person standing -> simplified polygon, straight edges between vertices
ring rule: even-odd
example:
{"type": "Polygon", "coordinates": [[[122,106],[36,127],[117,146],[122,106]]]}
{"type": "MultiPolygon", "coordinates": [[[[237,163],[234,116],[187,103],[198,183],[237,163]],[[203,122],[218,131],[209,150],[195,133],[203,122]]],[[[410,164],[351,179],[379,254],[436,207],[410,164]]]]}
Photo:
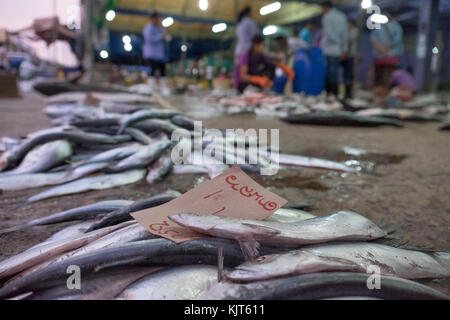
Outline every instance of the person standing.
{"type": "Polygon", "coordinates": [[[314,24],[310,22],[311,23],[307,23],[307,24],[299,33],[299,38],[302,40],[310,47],[312,46],[312,37],[314,29],[314,24]]]}
{"type": "Polygon", "coordinates": [[[158,78],[161,84],[161,92],[165,95],[169,94],[169,90],[167,86],[166,69],[166,64],[167,60],[165,46],[167,35],[165,31],[161,26],[158,12],[154,11],[149,15],[149,21],[145,26],[143,30],[144,45],[143,46],[143,57],[146,65],[150,67],[151,69],[149,80],[149,85],[152,92],[154,91],[156,82],[155,78],[158,78]]]}
{"type": "Polygon", "coordinates": [[[373,89],[373,101],[379,106],[384,106],[391,82],[391,77],[398,63],[398,59],[401,54],[403,54],[403,30],[400,24],[397,22],[394,14],[388,14],[389,21],[385,24],[382,24],[380,29],[374,29],[371,33],[371,40],[374,50],[374,65],[375,81],[373,89]]]}
{"type": "Polygon", "coordinates": [[[348,20],[348,53],[346,58],[342,61],[344,81],[345,83],[345,99],[352,99],[353,84],[354,78],[354,70],[355,60],[357,59],[359,51],[358,41],[359,33],[354,21],[348,20]]]}
{"type": "Polygon", "coordinates": [[[321,48],[326,58],[326,78],[325,89],[329,95],[330,94],[338,95],[339,85],[339,74],[340,62],[346,58],[348,49],[348,37],[347,18],[343,13],[334,7],[331,1],[324,1],[322,5],[323,10],[322,23],[322,29],[321,48]]]}
{"type": "Polygon", "coordinates": [[[234,53],[235,55],[236,63],[241,55],[249,50],[252,44],[252,39],[261,32],[255,21],[251,17],[251,7],[247,5],[240,13],[238,17],[238,22],[236,30],[237,34],[237,42],[234,53]]]}

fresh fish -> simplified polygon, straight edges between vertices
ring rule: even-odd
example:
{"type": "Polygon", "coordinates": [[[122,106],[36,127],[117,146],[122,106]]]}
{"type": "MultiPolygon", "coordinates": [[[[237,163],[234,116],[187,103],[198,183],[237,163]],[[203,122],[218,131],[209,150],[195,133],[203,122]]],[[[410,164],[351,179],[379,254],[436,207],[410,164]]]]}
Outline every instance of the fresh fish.
{"type": "Polygon", "coordinates": [[[72,181],[98,171],[107,167],[109,163],[102,162],[97,163],[87,164],[74,169],[74,170],[44,173],[40,173],[18,174],[11,177],[8,176],[0,177],[0,189],[5,190],[21,190],[31,188],[36,188],[45,186],[56,185],[72,181]]]}
{"type": "Polygon", "coordinates": [[[272,215],[265,219],[265,221],[271,221],[283,223],[287,223],[299,221],[309,219],[317,217],[316,216],[302,210],[289,208],[280,208],[275,211],[272,215]]]}
{"type": "Polygon", "coordinates": [[[120,160],[127,157],[132,155],[142,149],[142,145],[135,143],[127,145],[109,150],[99,153],[93,156],[87,160],[81,161],[72,165],[72,167],[77,167],[89,163],[101,162],[105,162],[115,160],[120,160]]]}
{"type": "Polygon", "coordinates": [[[323,169],[338,171],[349,172],[357,172],[357,170],[342,163],[332,161],[324,159],[287,154],[281,154],[280,152],[278,161],[280,165],[290,166],[307,167],[323,169]]]}
{"type": "Polygon", "coordinates": [[[217,267],[206,265],[189,265],[160,270],[142,278],[125,289],[118,297],[118,299],[131,300],[193,300],[197,298],[205,292],[209,284],[217,280],[218,274],[217,267]]]}
{"type": "Polygon", "coordinates": [[[176,112],[170,110],[158,109],[151,109],[147,110],[139,110],[128,116],[123,117],[120,121],[120,127],[117,133],[117,134],[121,134],[123,132],[125,128],[133,123],[143,120],[147,119],[160,118],[170,118],[177,114],[176,113],[176,112]]]}
{"type": "Polygon", "coordinates": [[[154,142],[149,145],[144,146],[138,151],[132,155],[122,160],[118,163],[112,166],[109,166],[107,170],[109,172],[119,172],[127,170],[134,169],[143,168],[155,161],[171,144],[171,142],[167,140],[163,141],[158,141],[154,142]]]}
{"type": "Polygon", "coordinates": [[[0,177],[5,175],[14,174],[29,173],[44,172],[59,164],[72,155],[72,145],[68,142],[64,140],[58,140],[56,141],[50,142],[36,147],[26,154],[19,166],[12,170],[0,174],[0,177]]]}
{"type": "Polygon", "coordinates": [[[15,226],[11,228],[0,230],[0,235],[3,234],[14,231],[22,230],[33,226],[51,224],[71,221],[78,220],[85,220],[92,219],[98,217],[102,215],[130,205],[134,202],[133,201],[123,200],[111,200],[107,201],[103,201],[92,204],[74,208],[57,213],[44,217],[35,219],[28,222],[22,225],[15,226]]]}
{"type": "Polygon", "coordinates": [[[378,266],[382,275],[393,276],[410,279],[450,277],[450,253],[437,252],[433,253],[428,253],[392,247],[376,243],[357,242],[353,243],[341,243],[310,246],[285,253],[259,257],[256,261],[249,261],[237,267],[234,271],[227,275],[228,279],[238,282],[245,282],[263,280],[299,274],[318,272],[340,271],[367,272],[369,266],[378,266]]]}
{"type": "Polygon", "coordinates": [[[369,116],[360,116],[353,113],[345,111],[323,112],[318,111],[318,112],[303,114],[290,115],[280,119],[289,123],[298,124],[321,125],[344,126],[374,127],[386,125],[397,127],[402,127],[403,125],[399,121],[381,117],[369,116]]]}
{"type": "MultiPolygon", "coordinates": [[[[67,279],[67,267],[74,265],[80,266],[81,275],[86,276],[112,267],[140,265],[155,266],[169,266],[195,264],[202,264],[217,265],[217,254],[219,246],[223,249],[224,265],[231,267],[243,262],[243,257],[238,245],[233,241],[218,239],[206,239],[189,241],[178,244],[166,239],[152,239],[127,243],[67,259],[31,273],[14,281],[10,281],[0,288],[0,297],[5,298],[31,291],[37,291],[65,283],[67,279]]],[[[266,254],[276,252],[272,249],[267,249],[266,254]]]]}
{"type": "Polygon", "coordinates": [[[4,136],[0,137],[0,152],[2,152],[11,149],[15,146],[16,146],[20,143],[19,140],[7,136],[4,136]]]}
{"type": "Polygon", "coordinates": [[[100,228],[118,223],[124,221],[132,219],[130,213],[161,205],[172,200],[181,195],[178,191],[173,190],[169,190],[165,192],[137,202],[133,203],[128,206],[111,212],[106,215],[100,219],[87,230],[87,232],[100,228]]]}
{"type": "Polygon", "coordinates": [[[173,163],[170,154],[170,152],[167,152],[162,156],[148,168],[148,175],[147,173],[146,181],[150,184],[152,184],[160,180],[167,175],[171,171],[173,167],[173,163]]]}
{"type": "Polygon", "coordinates": [[[81,247],[113,231],[123,227],[129,224],[129,222],[123,222],[125,223],[87,233],[79,237],[71,239],[64,239],[60,241],[52,241],[45,245],[36,247],[33,249],[27,250],[0,262],[0,280],[6,277],[17,273],[57,255],[73,249],[81,247]]]}
{"type": "Polygon", "coordinates": [[[0,171],[13,167],[19,162],[20,162],[27,153],[36,146],[45,143],[57,140],[64,139],[74,142],[109,144],[116,144],[130,141],[131,137],[128,135],[119,135],[115,136],[81,132],[67,132],[62,131],[58,132],[51,132],[36,136],[27,140],[15,148],[11,150],[11,154],[6,158],[0,159],[0,171]]]}
{"type": "Polygon", "coordinates": [[[368,219],[354,212],[348,211],[340,211],[328,215],[295,222],[284,223],[268,221],[247,220],[217,216],[217,215],[200,215],[185,213],[172,215],[168,218],[180,225],[201,233],[223,238],[234,239],[240,242],[243,251],[246,257],[253,258],[257,256],[259,243],[279,247],[295,247],[301,245],[343,240],[347,241],[364,240],[370,240],[382,237],[387,234],[368,219]]]}
{"type": "Polygon", "coordinates": [[[173,174],[201,174],[208,173],[208,169],[205,167],[198,165],[190,165],[186,164],[184,165],[174,165],[173,170],[172,169],[173,174]]]}
{"type": "Polygon", "coordinates": [[[130,136],[135,140],[145,145],[151,144],[153,141],[149,136],[142,131],[136,128],[125,128],[124,130],[124,134],[126,134],[130,136]]]}
{"type": "Polygon", "coordinates": [[[171,122],[176,125],[182,128],[186,129],[190,131],[194,130],[194,120],[185,116],[178,114],[171,117],[171,122]]]}
{"type": "Polygon", "coordinates": [[[361,110],[355,113],[356,114],[362,116],[374,116],[407,121],[418,121],[416,122],[425,121],[439,121],[440,119],[438,116],[429,114],[424,112],[419,112],[408,109],[390,109],[374,108],[369,109],[361,110]]]}
{"type": "Polygon", "coordinates": [[[127,268],[122,268],[110,270],[96,274],[85,276],[82,279],[82,284],[80,289],[68,289],[67,284],[60,285],[49,289],[37,292],[25,298],[25,300],[108,300],[113,299],[132,283],[145,276],[161,269],[158,267],[125,267],[127,268]]]}
{"type": "Polygon", "coordinates": [[[146,171],[137,169],[113,174],[107,174],[88,177],[61,185],[47,190],[33,196],[28,199],[26,203],[30,203],[54,197],[77,193],[85,192],[91,190],[102,190],[124,185],[131,184],[140,181],[145,177],[146,171]]]}
{"type": "Polygon", "coordinates": [[[448,300],[449,297],[436,290],[413,281],[387,276],[380,276],[381,287],[378,289],[369,289],[367,285],[370,274],[366,274],[347,272],[320,272],[273,280],[241,284],[223,282],[215,284],[198,299],[205,300],[263,300],[267,299],[276,300],[306,300],[356,296],[361,297],[370,297],[391,300],[448,300]]]}
{"type": "Polygon", "coordinates": [[[151,132],[157,131],[161,131],[167,134],[171,135],[173,131],[178,129],[180,128],[169,121],[158,119],[146,119],[148,120],[143,120],[136,122],[131,125],[134,128],[136,128],[148,133],[151,132]]]}

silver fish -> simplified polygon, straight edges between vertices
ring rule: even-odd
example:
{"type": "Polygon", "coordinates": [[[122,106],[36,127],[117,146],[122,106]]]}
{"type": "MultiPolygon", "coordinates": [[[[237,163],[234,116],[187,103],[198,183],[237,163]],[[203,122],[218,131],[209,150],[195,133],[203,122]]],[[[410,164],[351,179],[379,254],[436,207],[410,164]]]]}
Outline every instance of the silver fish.
{"type": "Polygon", "coordinates": [[[33,196],[28,199],[26,203],[30,203],[54,197],[83,192],[91,190],[102,190],[124,185],[131,184],[141,180],[145,177],[146,171],[137,169],[136,170],[132,170],[114,174],[107,174],[88,177],[61,185],[47,190],[33,196]]]}
{"type": "Polygon", "coordinates": [[[170,152],[167,153],[163,155],[155,162],[148,168],[148,173],[146,179],[146,181],[150,184],[152,184],[160,180],[165,176],[172,170],[173,164],[172,160],[170,156],[170,152]]]}
{"type": "Polygon", "coordinates": [[[198,165],[191,165],[185,164],[183,165],[174,165],[173,170],[172,169],[173,174],[201,174],[208,173],[208,169],[206,167],[198,165]]]}
{"type": "Polygon", "coordinates": [[[60,241],[54,241],[50,242],[46,245],[37,247],[33,249],[25,251],[0,262],[0,279],[17,273],[64,252],[83,246],[101,237],[130,223],[131,222],[125,222],[125,223],[97,230],[72,239],[64,239],[60,241]]]}
{"type": "Polygon", "coordinates": [[[283,247],[295,247],[300,245],[343,240],[347,241],[366,240],[370,240],[382,237],[387,234],[368,219],[354,212],[348,211],[340,211],[329,215],[295,222],[285,223],[266,221],[248,220],[231,218],[214,215],[206,215],[202,216],[194,214],[184,213],[169,216],[169,219],[180,225],[201,233],[223,238],[234,239],[240,242],[243,252],[246,257],[253,258],[258,255],[258,248],[260,243],[272,246],[283,247]]]}
{"type": "Polygon", "coordinates": [[[5,175],[27,173],[44,172],[59,164],[72,155],[72,147],[70,143],[64,140],[59,140],[51,142],[36,147],[29,152],[27,154],[22,161],[19,166],[12,170],[0,174],[0,177],[5,175]]]}
{"type": "Polygon", "coordinates": [[[100,273],[86,276],[83,276],[82,284],[80,289],[68,289],[67,284],[60,285],[49,289],[37,292],[25,298],[27,300],[108,300],[113,299],[123,291],[124,289],[137,280],[162,268],[156,267],[127,267],[125,268],[107,270],[100,273]]]}
{"type": "Polygon", "coordinates": [[[108,163],[95,163],[84,165],[70,171],[64,171],[44,173],[39,173],[19,174],[12,176],[8,176],[0,177],[0,189],[5,190],[20,190],[60,184],[72,181],[98,171],[107,167],[108,163]]]}
{"type": "Polygon", "coordinates": [[[302,210],[290,208],[280,208],[275,211],[272,215],[265,219],[265,221],[272,221],[276,222],[287,223],[299,221],[309,219],[317,217],[316,216],[302,210]]]}
{"type": "Polygon", "coordinates": [[[413,299],[421,300],[430,299],[434,300],[439,299],[449,300],[449,297],[431,288],[412,281],[394,277],[386,276],[380,276],[381,288],[374,290],[368,288],[367,283],[370,275],[366,274],[347,272],[322,272],[318,273],[306,274],[286,278],[241,284],[225,282],[215,284],[198,299],[203,300],[263,300],[267,299],[274,300],[302,300],[323,299],[354,296],[376,298],[381,299],[408,300],[413,299]]]}
{"type": "Polygon", "coordinates": [[[323,169],[338,171],[349,172],[357,172],[357,170],[344,164],[328,160],[318,158],[299,156],[300,155],[283,154],[279,153],[279,164],[282,165],[290,166],[307,167],[323,169]]]}
{"type": "Polygon", "coordinates": [[[147,119],[160,118],[169,118],[177,114],[176,112],[170,110],[158,109],[151,109],[147,110],[139,110],[128,116],[123,117],[120,121],[120,127],[117,133],[117,134],[121,134],[123,132],[126,127],[133,123],[143,120],[147,119]]]}
{"type": "Polygon", "coordinates": [[[115,160],[119,160],[125,158],[134,154],[141,149],[143,146],[137,143],[133,143],[131,144],[112,149],[99,153],[86,160],[81,161],[72,165],[72,167],[78,167],[85,164],[99,162],[105,162],[115,160]]]}
{"type": "Polygon", "coordinates": [[[217,280],[218,272],[216,266],[200,265],[187,265],[158,271],[142,278],[125,289],[118,297],[118,299],[131,300],[192,300],[197,298],[207,290],[209,284],[217,280]]]}
{"type": "Polygon", "coordinates": [[[450,253],[428,253],[392,247],[376,243],[354,242],[356,243],[341,243],[310,246],[285,253],[263,256],[254,261],[249,261],[237,267],[234,271],[227,275],[228,279],[238,282],[247,282],[315,272],[334,271],[368,272],[368,266],[378,266],[382,275],[394,276],[409,279],[450,277],[450,253]]]}
{"type": "Polygon", "coordinates": [[[119,172],[121,171],[146,167],[149,164],[155,161],[171,144],[171,142],[167,140],[163,141],[157,141],[149,145],[143,146],[139,151],[132,155],[124,159],[115,165],[108,167],[108,172],[119,172]]]}
{"type": "Polygon", "coordinates": [[[29,221],[22,225],[15,226],[4,230],[0,230],[0,234],[21,230],[34,226],[58,223],[76,220],[86,220],[96,218],[102,215],[127,206],[131,205],[134,201],[122,200],[109,200],[74,208],[53,214],[45,217],[39,218],[29,221]]]}

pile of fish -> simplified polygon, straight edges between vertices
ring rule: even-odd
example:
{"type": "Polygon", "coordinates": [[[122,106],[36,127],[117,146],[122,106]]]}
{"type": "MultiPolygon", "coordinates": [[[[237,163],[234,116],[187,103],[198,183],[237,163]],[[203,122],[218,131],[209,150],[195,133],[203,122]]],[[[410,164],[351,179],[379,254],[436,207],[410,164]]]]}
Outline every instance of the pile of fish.
{"type": "Polygon", "coordinates": [[[431,96],[419,97],[414,101],[405,103],[399,107],[387,109],[383,109],[372,106],[367,98],[361,97],[346,101],[340,101],[333,96],[329,97],[325,95],[315,96],[305,96],[301,94],[294,94],[281,96],[266,92],[262,92],[249,89],[240,95],[227,90],[221,95],[217,92],[205,98],[205,101],[218,105],[227,114],[246,113],[254,113],[260,116],[276,117],[289,123],[298,124],[344,126],[361,126],[368,127],[387,126],[402,127],[402,121],[445,121],[450,119],[450,105],[449,98],[445,96],[431,96]]]}
{"type": "MultiPolygon", "coordinates": [[[[125,94],[106,94],[66,93],[49,98],[50,104],[45,108],[45,112],[57,126],[31,133],[21,140],[3,136],[0,153],[0,190],[8,191],[53,186],[30,197],[26,202],[30,203],[45,199],[93,190],[101,190],[136,183],[145,179],[150,185],[170,174],[208,174],[211,178],[216,176],[235,164],[239,164],[245,171],[258,172],[263,167],[272,166],[275,160],[271,155],[261,155],[259,149],[251,149],[249,137],[236,135],[225,137],[222,145],[215,142],[203,142],[199,150],[214,150],[225,145],[233,146],[234,152],[224,153],[222,159],[205,156],[196,150],[186,157],[184,164],[174,165],[171,156],[175,146],[184,143],[194,146],[198,141],[193,132],[195,121],[178,112],[161,108],[160,104],[151,97],[125,94]],[[171,134],[178,129],[182,129],[191,135],[191,140],[171,141],[171,134]],[[259,159],[255,164],[248,164],[252,155],[259,159]]],[[[345,164],[328,160],[280,153],[277,161],[282,168],[308,167],[345,172],[357,172],[358,168],[351,167],[345,164]]]]}
{"type": "Polygon", "coordinates": [[[386,233],[370,220],[355,212],[341,211],[318,217],[299,209],[291,208],[280,208],[268,218],[260,221],[181,213],[169,216],[175,223],[204,235],[205,237],[177,244],[171,241],[152,234],[131,218],[130,212],[156,206],[176,198],[180,194],[171,190],[141,201],[113,200],[100,202],[53,214],[1,232],[12,232],[35,226],[73,221],[77,222],[59,231],[43,242],[0,262],[0,299],[47,299],[252,299],[351,299],[355,297],[367,299],[449,299],[442,293],[412,280],[450,277],[450,252],[424,252],[393,247],[382,243],[386,233]],[[367,286],[370,268],[377,268],[382,287],[373,291],[367,286]],[[78,285],[72,276],[75,271],[79,273],[78,285]]]}

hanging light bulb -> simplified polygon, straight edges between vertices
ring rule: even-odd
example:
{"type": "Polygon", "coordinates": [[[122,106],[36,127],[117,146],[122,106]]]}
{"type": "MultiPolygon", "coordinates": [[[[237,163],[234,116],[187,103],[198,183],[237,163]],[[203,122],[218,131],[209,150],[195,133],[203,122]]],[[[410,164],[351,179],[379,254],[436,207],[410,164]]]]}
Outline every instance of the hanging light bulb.
{"type": "Polygon", "coordinates": [[[111,21],[114,20],[114,19],[116,15],[115,11],[114,10],[110,10],[106,13],[105,17],[107,21],[111,21]]]}
{"type": "Polygon", "coordinates": [[[208,0],[199,0],[199,7],[202,11],[206,11],[208,9],[209,5],[209,4],[208,0]]]}

